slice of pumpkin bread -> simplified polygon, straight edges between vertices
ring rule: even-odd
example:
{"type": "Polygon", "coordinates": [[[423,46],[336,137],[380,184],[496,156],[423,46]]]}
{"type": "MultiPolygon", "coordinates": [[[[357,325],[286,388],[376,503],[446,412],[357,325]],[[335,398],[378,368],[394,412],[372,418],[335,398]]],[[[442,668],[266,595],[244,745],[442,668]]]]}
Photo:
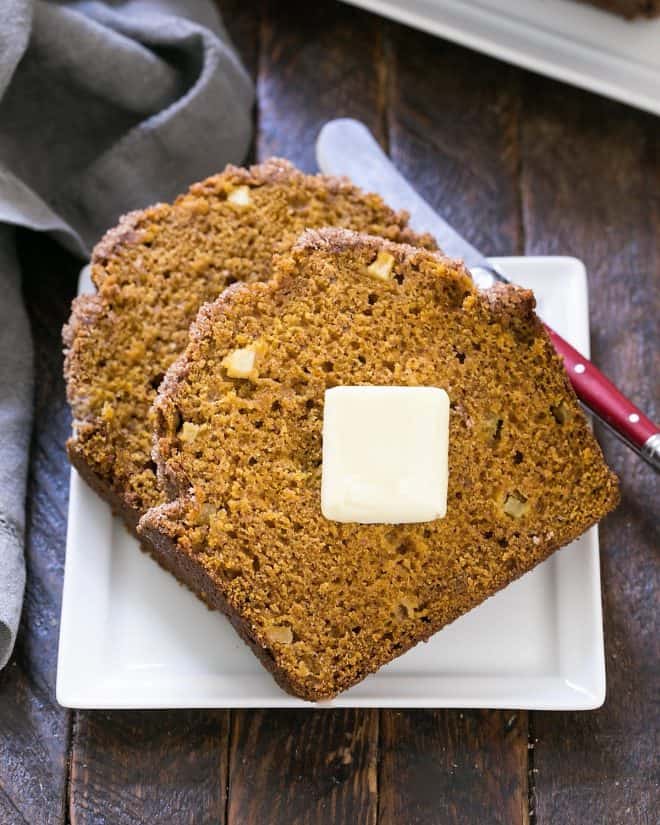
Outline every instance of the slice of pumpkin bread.
{"type": "Polygon", "coordinates": [[[100,241],[92,256],[92,276],[98,294],[77,298],[65,333],[67,394],[74,416],[74,433],[67,446],[70,459],[85,479],[120,512],[132,529],[145,509],[162,501],[151,456],[152,429],[148,421],[148,412],[164,373],[186,344],[188,327],[202,304],[215,298],[231,283],[261,281],[270,277],[273,254],[289,249],[304,228],[334,225],[366,231],[396,240],[436,248],[430,236],[418,236],[407,228],[407,215],[391,211],[378,196],[364,193],[345,180],[319,175],[304,175],[285,160],[273,159],[248,169],[229,166],[223,173],[194,185],[172,205],[162,204],[126,216],[100,241]]]}
{"type": "Polygon", "coordinates": [[[173,500],[146,513],[137,529],[153,546],[157,558],[211,606],[224,612],[285,690],[314,701],[342,691],[498,591],[584,531],[616,505],[617,487],[534,308],[533,293],[508,285],[480,294],[461,263],[422,250],[340,230],[307,231],[289,254],[280,259],[271,283],[233,287],[199,312],[186,350],[167,373],[154,407],[156,431],[154,454],[161,481],[173,500]],[[451,398],[447,517],[426,523],[398,525],[339,523],[323,518],[321,508],[323,399],[327,387],[363,385],[440,386],[451,398]]]}

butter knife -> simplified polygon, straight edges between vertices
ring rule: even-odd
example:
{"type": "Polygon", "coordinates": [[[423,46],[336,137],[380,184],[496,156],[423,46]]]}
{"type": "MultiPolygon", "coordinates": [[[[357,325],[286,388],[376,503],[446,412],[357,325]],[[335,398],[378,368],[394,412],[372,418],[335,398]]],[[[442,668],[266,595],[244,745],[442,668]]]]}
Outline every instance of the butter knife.
{"type": "MultiPolygon", "coordinates": [[[[364,190],[378,193],[394,209],[405,209],[410,215],[410,225],[415,231],[432,233],[446,255],[463,259],[473,278],[479,288],[487,289],[497,281],[508,282],[504,275],[496,270],[481,253],[464,239],[432,209],[397,170],[365,125],[354,119],[336,119],[325,124],[318,137],[316,147],[317,162],[322,172],[335,175],[345,175],[364,190]]],[[[583,405],[628,446],[649,463],[656,471],[660,471],[660,428],[619,391],[593,364],[566,341],[545,325],[555,348],[562,357],[570,380],[583,405]]]]}

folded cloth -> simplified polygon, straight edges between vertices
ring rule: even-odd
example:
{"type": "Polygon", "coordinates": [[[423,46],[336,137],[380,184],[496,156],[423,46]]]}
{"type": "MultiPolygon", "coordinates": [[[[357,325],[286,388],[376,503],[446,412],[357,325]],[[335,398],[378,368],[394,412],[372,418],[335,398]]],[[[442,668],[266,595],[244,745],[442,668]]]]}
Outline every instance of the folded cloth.
{"type": "Polygon", "coordinates": [[[76,254],[87,256],[98,237],[126,211],[171,198],[191,182],[245,156],[251,137],[252,86],[232,47],[215,8],[209,0],[22,0],[3,0],[0,21],[0,329],[0,668],[6,664],[12,651],[20,616],[25,577],[23,548],[25,483],[31,418],[32,356],[28,322],[21,300],[20,276],[14,245],[15,225],[49,233],[76,254]]]}

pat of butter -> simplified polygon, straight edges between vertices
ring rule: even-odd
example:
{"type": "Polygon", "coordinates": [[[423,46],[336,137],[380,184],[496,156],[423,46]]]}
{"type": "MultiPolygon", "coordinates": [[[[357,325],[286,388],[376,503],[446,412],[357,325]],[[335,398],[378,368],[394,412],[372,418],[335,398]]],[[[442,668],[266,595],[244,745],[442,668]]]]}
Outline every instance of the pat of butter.
{"type": "Polygon", "coordinates": [[[338,522],[379,523],[395,524],[431,521],[446,516],[448,470],[449,398],[444,390],[432,387],[352,386],[326,390],[324,408],[321,507],[324,517],[338,522]]]}

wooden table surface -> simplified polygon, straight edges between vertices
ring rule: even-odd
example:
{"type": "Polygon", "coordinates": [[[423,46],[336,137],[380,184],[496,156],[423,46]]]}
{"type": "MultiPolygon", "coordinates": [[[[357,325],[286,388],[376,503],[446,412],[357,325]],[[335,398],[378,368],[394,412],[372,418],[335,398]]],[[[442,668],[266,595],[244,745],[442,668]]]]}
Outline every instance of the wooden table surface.
{"type": "MultiPolygon", "coordinates": [[[[27,544],[28,583],[21,630],[13,660],[0,675],[0,823],[100,825],[206,823],[237,825],[475,823],[558,825],[652,825],[659,822],[658,767],[657,476],[609,435],[599,431],[607,458],[622,478],[622,504],[600,527],[608,686],[606,706],[594,712],[456,711],[242,711],[72,712],[57,706],[54,693],[69,476],[64,444],[71,424],[63,389],[60,335],[76,285],[79,263],[49,241],[22,233],[19,244],[26,277],[25,290],[36,346],[36,399],[29,482],[27,544]]],[[[623,390],[657,417],[660,254],[660,120],[334,2],[221,2],[226,22],[258,86],[254,158],[279,154],[313,172],[315,136],[325,119],[354,115],[367,122],[408,178],[468,239],[490,254],[567,254],[584,259],[589,273],[593,359],[623,390]]]]}

